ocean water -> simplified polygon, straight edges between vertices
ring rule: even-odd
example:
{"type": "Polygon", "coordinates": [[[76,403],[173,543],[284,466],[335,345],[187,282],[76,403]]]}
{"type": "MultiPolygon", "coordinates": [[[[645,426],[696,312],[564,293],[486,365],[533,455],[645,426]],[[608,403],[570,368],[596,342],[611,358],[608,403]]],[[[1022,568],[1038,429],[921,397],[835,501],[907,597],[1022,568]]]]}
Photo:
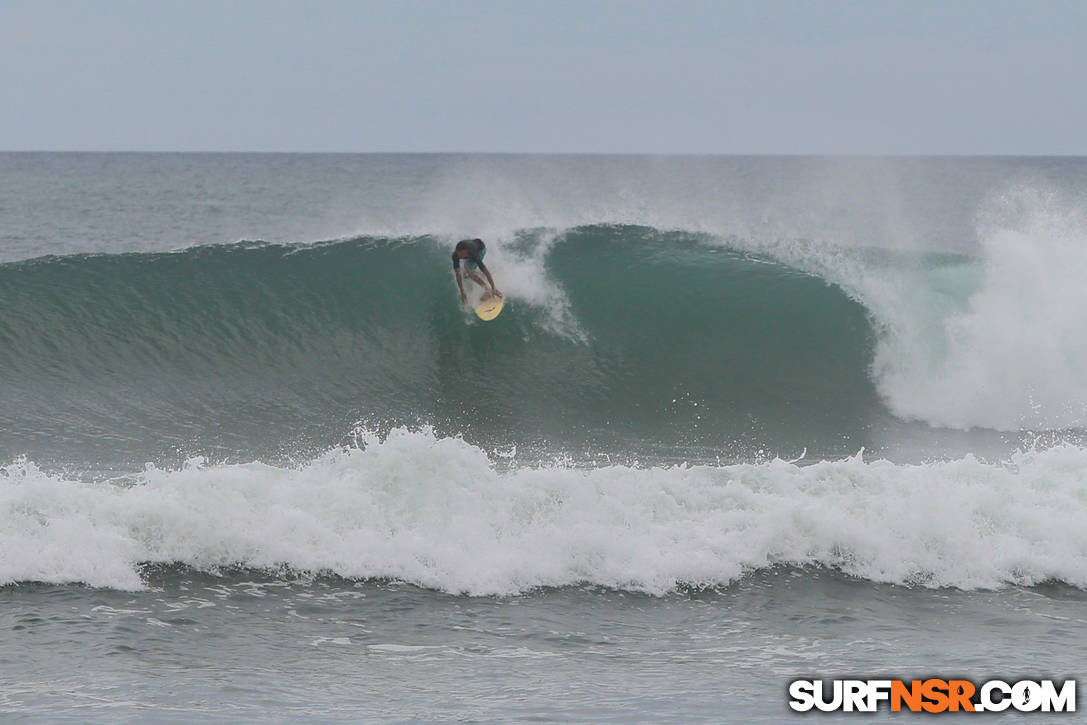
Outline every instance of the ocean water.
{"type": "Polygon", "coordinates": [[[1087,160],[1072,158],[910,158],[0,153],[0,713],[28,721],[431,721],[780,722],[804,718],[788,710],[787,682],[798,677],[1082,678],[1087,624],[1087,160]],[[508,308],[486,324],[459,308],[448,256],[456,239],[480,236],[508,308]]]}

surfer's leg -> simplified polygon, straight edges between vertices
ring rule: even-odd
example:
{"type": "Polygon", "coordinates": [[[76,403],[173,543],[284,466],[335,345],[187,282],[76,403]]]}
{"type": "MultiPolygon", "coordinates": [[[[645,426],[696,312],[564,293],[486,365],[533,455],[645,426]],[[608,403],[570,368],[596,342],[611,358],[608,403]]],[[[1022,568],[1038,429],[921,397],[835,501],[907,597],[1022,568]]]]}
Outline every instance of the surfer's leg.
{"type": "Polygon", "coordinates": [[[486,281],[476,272],[472,270],[466,270],[465,275],[470,279],[474,281],[478,284],[485,289],[487,289],[488,285],[486,281]]]}

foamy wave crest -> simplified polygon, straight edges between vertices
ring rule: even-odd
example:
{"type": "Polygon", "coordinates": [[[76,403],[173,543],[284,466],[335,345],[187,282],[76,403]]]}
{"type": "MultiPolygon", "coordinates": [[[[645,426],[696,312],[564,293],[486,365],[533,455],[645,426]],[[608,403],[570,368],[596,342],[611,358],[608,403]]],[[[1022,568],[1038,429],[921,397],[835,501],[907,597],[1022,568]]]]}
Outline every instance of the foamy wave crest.
{"type": "Polygon", "coordinates": [[[485,452],[460,440],[400,429],[381,441],[367,435],[357,448],[334,450],[297,469],[257,465],[206,466],[197,461],[176,472],[151,468],[127,480],[92,485],[48,475],[24,460],[6,466],[0,476],[0,582],[82,582],[95,586],[129,589],[141,588],[140,563],[177,562],[207,570],[229,565],[331,572],[350,578],[391,578],[445,591],[484,596],[580,582],[663,594],[679,585],[725,585],[749,571],[781,564],[829,566],[873,581],[972,588],[1060,580],[1082,588],[1087,582],[1087,451],[1071,446],[1020,454],[1002,465],[987,464],[973,458],[919,465],[865,462],[859,457],[804,466],[780,460],[762,464],[704,467],[574,469],[561,466],[495,469],[485,452]]]}
{"type": "Polygon", "coordinates": [[[1087,267],[1087,215],[1081,202],[1023,186],[995,199],[979,212],[978,237],[980,248],[976,258],[950,258],[935,264],[907,256],[873,259],[863,250],[787,240],[747,244],[839,286],[867,309],[879,337],[872,366],[874,382],[890,409],[900,417],[943,427],[1007,430],[1057,430],[1087,428],[1087,289],[1081,280],[1087,267]]]}
{"type": "Polygon", "coordinates": [[[1083,428],[1087,423],[1087,290],[1082,281],[1087,265],[1087,216],[1082,208],[1035,191],[1019,191],[1003,198],[986,213],[978,233],[982,247],[980,285],[964,307],[944,319],[940,337],[913,351],[911,365],[895,364],[884,354],[882,382],[892,408],[901,415],[956,427],[982,426],[1007,430],[1022,428],[1042,429],[1083,428]]]}

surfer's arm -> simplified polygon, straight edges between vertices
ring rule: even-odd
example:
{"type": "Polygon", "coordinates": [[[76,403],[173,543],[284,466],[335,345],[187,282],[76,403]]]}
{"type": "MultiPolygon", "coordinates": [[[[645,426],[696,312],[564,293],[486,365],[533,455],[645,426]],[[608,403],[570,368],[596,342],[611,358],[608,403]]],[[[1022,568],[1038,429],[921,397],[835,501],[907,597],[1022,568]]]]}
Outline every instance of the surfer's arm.
{"type": "Polygon", "coordinates": [[[482,270],[488,281],[491,287],[492,291],[496,293],[498,292],[491,274],[481,259],[477,263],[478,267],[482,270]]]}
{"type": "Polygon", "coordinates": [[[456,280],[458,287],[460,296],[462,303],[466,301],[466,295],[463,287],[461,271],[458,266],[454,268],[456,280]]]}

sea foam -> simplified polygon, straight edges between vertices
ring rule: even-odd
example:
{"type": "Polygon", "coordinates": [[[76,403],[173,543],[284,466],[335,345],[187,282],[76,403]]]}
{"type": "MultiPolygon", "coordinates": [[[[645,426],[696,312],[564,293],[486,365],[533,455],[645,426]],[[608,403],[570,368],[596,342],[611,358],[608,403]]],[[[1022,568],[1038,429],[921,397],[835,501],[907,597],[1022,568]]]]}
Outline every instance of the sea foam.
{"type": "MultiPolygon", "coordinates": [[[[980,279],[962,309],[951,309],[932,338],[897,341],[881,350],[879,381],[893,410],[902,416],[960,428],[976,426],[1007,430],[1077,428],[1087,427],[1087,291],[1082,278],[1087,266],[1087,217],[1081,208],[1061,202],[1041,192],[1021,190],[1001,200],[979,220],[980,279]],[[891,356],[900,352],[905,356],[897,362],[891,356]]],[[[917,299],[911,309],[924,308],[925,299],[917,299]]],[[[924,287],[916,292],[917,298],[926,293],[924,287]]]]}
{"type": "Polygon", "coordinates": [[[82,482],[48,474],[29,461],[15,461],[0,472],[0,582],[80,582],[99,587],[140,589],[140,564],[177,562],[204,570],[235,566],[333,573],[349,578],[389,578],[454,593],[501,596],[540,587],[590,584],[662,594],[681,586],[725,586],[751,571],[779,565],[825,566],[874,581],[940,587],[984,588],[1056,580],[1087,588],[1087,450],[1068,445],[1018,454],[999,464],[971,458],[916,465],[864,460],[861,455],[806,465],[778,460],[752,465],[576,468],[559,465],[496,467],[485,451],[456,438],[439,438],[429,431],[395,430],[384,441],[364,433],[357,447],[335,449],[296,469],[260,465],[207,465],[196,459],[180,470],[147,469],[135,475],[103,483],[82,482]]]}
{"type": "Polygon", "coordinates": [[[1082,429],[1087,427],[1087,289],[1081,279],[1087,267],[1087,215],[1079,203],[1033,187],[1020,187],[992,199],[978,211],[976,254],[933,261],[922,255],[878,255],[869,250],[801,240],[728,240],[729,245],[761,252],[837,286],[866,308],[878,336],[872,367],[872,379],[891,411],[901,418],[923,421],[929,425],[961,429],[984,428],[1004,431],[1082,429]]]}

